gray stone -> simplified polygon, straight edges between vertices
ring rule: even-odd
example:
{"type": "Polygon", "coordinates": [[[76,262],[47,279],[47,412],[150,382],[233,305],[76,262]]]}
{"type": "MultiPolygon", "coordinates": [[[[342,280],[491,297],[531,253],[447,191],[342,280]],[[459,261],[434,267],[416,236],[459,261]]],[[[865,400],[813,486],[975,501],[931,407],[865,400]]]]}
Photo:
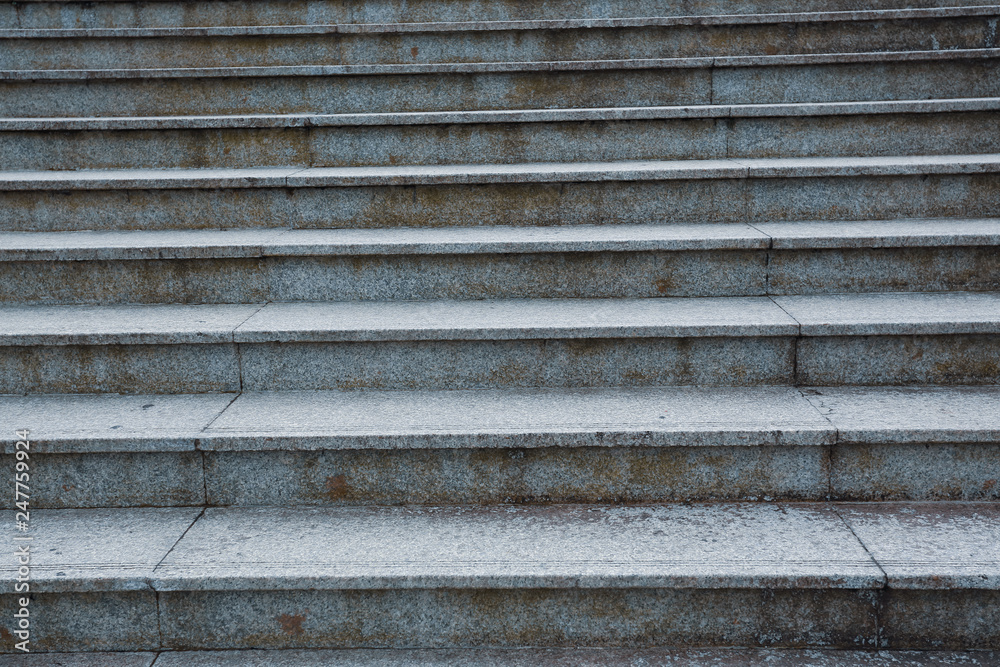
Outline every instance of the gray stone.
{"type": "Polygon", "coordinates": [[[7,667],[150,667],[157,657],[156,653],[116,653],[103,652],[99,653],[56,653],[13,655],[0,655],[0,666],[7,667]]]}
{"type": "Polygon", "coordinates": [[[945,590],[975,589],[998,590],[1000,585],[1000,510],[996,503],[961,503],[837,505],[837,511],[886,574],[888,587],[895,589],[945,590]]]}
{"type": "Polygon", "coordinates": [[[275,508],[208,509],[156,569],[154,586],[160,591],[223,590],[315,590],[535,588],[795,588],[862,589],[881,587],[882,575],[864,549],[830,509],[822,506],[759,505],[667,506],[651,507],[566,506],[546,508],[491,507],[286,509],[275,508]]]}
{"type": "Polygon", "coordinates": [[[881,388],[851,387],[818,387],[805,390],[804,397],[819,410],[837,431],[838,442],[873,444],[904,443],[1000,443],[1000,387],[977,387],[903,387],[881,388]]]}
{"type": "Polygon", "coordinates": [[[796,380],[798,384],[831,386],[854,385],[994,385],[1000,381],[1000,340],[995,334],[985,335],[952,335],[864,336],[821,336],[800,338],[796,346],[796,380]]]}
{"type": "MultiPolygon", "coordinates": [[[[156,506],[199,506],[205,504],[205,485],[202,456],[199,452],[91,452],[79,454],[37,454],[30,459],[31,483],[31,506],[36,509],[156,506]]],[[[12,480],[15,474],[15,457],[6,455],[0,464],[0,469],[12,480]]]]}
{"type": "MultiPolygon", "coordinates": [[[[140,396],[102,395],[52,395],[0,396],[0,423],[9,424],[12,430],[29,429],[31,451],[44,454],[129,451],[180,451],[193,450],[199,433],[213,421],[236,398],[236,394],[204,394],[200,395],[162,395],[140,396]]],[[[14,452],[14,442],[9,438],[2,443],[4,454],[14,452]]]]}
{"type": "Polygon", "coordinates": [[[971,334],[1000,333],[1000,294],[955,292],[957,293],[776,296],[772,300],[800,324],[802,336],[853,336],[971,334]]]}
{"type": "Polygon", "coordinates": [[[994,246],[1000,244],[1000,219],[988,218],[983,219],[940,218],[899,220],[764,222],[756,223],[752,226],[771,239],[771,247],[776,250],[796,250],[830,248],[874,248],[972,246],[994,246]]]}
{"type": "Polygon", "coordinates": [[[400,341],[239,344],[244,391],[356,389],[474,389],[532,387],[638,387],[686,385],[725,386],[785,385],[793,383],[795,339],[788,337],[771,337],[488,340],[456,341],[400,341]]]}
{"type": "Polygon", "coordinates": [[[206,305],[181,305],[166,304],[141,306],[79,306],[35,307],[3,306],[0,310],[0,317],[5,323],[5,329],[0,336],[0,345],[9,346],[50,345],[100,345],[212,343],[231,342],[235,328],[261,308],[262,304],[206,305]]]}
{"type": "MultiPolygon", "coordinates": [[[[582,442],[595,439],[622,442],[623,446],[573,446],[537,447],[535,439],[508,437],[512,447],[437,449],[426,448],[295,451],[302,441],[297,438],[258,439],[274,449],[266,451],[217,451],[205,453],[205,484],[210,505],[358,505],[531,503],[535,504],[697,501],[825,500],[829,494],[829,448],[812,446],[777,446],[647,447],[634,445],[645,438],[616,438],[598,434],[582,434],[576,439],[582,442]],[[526,440],[529,447],[516,447],[526,440]]],[[[171,498],[161,504],[177,504],[171,498]]]]}
{"type": "MultiPolygon", "coordinates": [[[[120,591],[149,591],[153,571],[199,515],[200,508],[133,508],[116,510],[94,509],[39,510],[31,512],[30,529],[25,534],[14,533],[8,538],[9,554],[0,569],[0,576],[11,585],[18,575],[18,560],[14,555],[15,547],[31,546],[30,581],[32,593],[78,593],[120,591]],[[31,541],[17,542],[16,537],[31,537],[31,541]]],[[[7,525],[14,525],[14,511],[5,511],[7,525]]]]}
{"type": "Polygon", "coordinates": [[[240,343],[408,340],[502,340],[556,338],[704,337],[709,336],[788,336],[797,333],[797,324],[767,298],[690,299],[618,299],[614,300],[558,299],[402,302],[271,303],[267,305],[237,327],[234,339],[240,343]]]}
{"type": "Polygon", "coordinates": [[[679,387],[648,389],[524,389],[520,390],[372,392],[368,391],[244,393],[204,431],[201,449],[268,449],[276,443],[297,449],[392,449],[426,447],[436,448],[641,445],[672,446],[816,445],[831,444],[834,433],[828,421],[814,411],[795,389],[774,387],[700,389],[679,387]]]}
{"type": "Polygon", "coordinates": [[[830,491],[832,497],[841,500],[880,501],[885,500],[929,500],[936,501],[959,500],[992,501],[1000,500],[1000,445],[978,443],[974,444],[923,444],[863,445],[839,444],[832,449],[830,491]]]}

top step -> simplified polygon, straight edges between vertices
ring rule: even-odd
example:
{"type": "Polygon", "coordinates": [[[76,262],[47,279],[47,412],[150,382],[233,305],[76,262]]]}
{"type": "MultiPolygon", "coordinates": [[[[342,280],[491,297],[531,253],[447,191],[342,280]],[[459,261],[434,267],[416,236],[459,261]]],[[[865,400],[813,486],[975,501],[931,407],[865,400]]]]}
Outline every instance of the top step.
{"type": "Polygon", "coordinates": [[[257,0],[250,2],[235,0],[216,0],[208,2],[175,1],[119,1],[61,2],[28,0],[0,3],[0,29],[20,28],[26,29],[181,27],[363,23],[370,24],[451,21],[502,21],[681,16],[850,11],[928,7],[984,6],[994,4],[996,0],[947,0],[912,2],[908,0],[876,0],[869,2],[854,0],[746,0],[736,3],[726,0],[456,0],[371,0],[363,3],[350,0],[257,0]]]}

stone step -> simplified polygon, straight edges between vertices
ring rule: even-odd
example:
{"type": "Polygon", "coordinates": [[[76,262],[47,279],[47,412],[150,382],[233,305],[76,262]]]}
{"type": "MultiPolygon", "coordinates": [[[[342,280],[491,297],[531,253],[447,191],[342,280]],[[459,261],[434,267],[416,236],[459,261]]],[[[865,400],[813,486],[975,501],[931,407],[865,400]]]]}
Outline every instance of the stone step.
{"type": "MultiPolygon", "coordinates": [[[[736,4],[722,0],[589,0],[582,2],[559,0],[509,0],[485,2],[455,2],[451,0],[374,0],[360,4],[336,0],[313,0],[291,3],[280,0],[259,0],[249,3],[232,0],[215,0],[196,4],[177,0],[139,2],[99,0],[95,2],[21,0],[0,2],[0,29],[53,29],[295,25],[320,24],[373,24],[425,22],[463,22],[629,18],[670,16],[676,17],[736,14],[819,12],[854,12],[862,15],[872,10],[909,9],[916,5],[906,0],[883,0],[861,3],[856,0],[754,0],[736,4]]],[[[938,0],[915,4],[931,8],[966,6],[995,6],[995,0],[938,0]]]]}
{"type": "Polygon", "coordinates": [[[54,664],[64,667],[152,667],[154,659],[156,667],[324,667],[332,665],[347,667],[440,667],[446,665],[464,667],[632,667],[639,665],[654,667],[700,667],[707,665],[722,667],[755,667],[799,665],[831,667],[993,667],[1000,659],[1000,652],[987,650],[937,651],[814,649],[678,649],[664,648],[648,649],[594,648],[572,649],[517,648],[499,649],[292,649],[203,651],[52,653],[0,656],[0,665],[7,667],[48,667],[54,664]]]}
{"type": "Polygon", "coordinates": [[[0,393],[185,393],[309,389],[457,389],[535,387],[636,387],[670,385],[816,385],[995,384],[1000,376],[1000,293],[893,294],[633,299],[528,299],[522,300],[283,303],[235,305],[59,306],[7,306],[0,309],[5,326],[0,335],[0,393]]]}
{"type": "Polygon", "coordinates": [[[535,298],[596,298],[682,296],[747,296],[855,292],[1000,291],[1000,267],[996,260],[1000,238],[999,219],[918,220],[644,225],[582,225],[544,228],[504,227],[300,230],[21,232],[0,232],[0,302],[9,304],[228,303],[307,301],[535,298]]]}
{"type": "Polygon", "coordinates": [[[29,170],[388,166],[404,164],[508,164],[543,161],[586,161],[931,155],[1000,152],[1000,97],[956,100],[915,100],[884,102],[707,106],[383,114],[206,116],[105,118],[0,119],[0,169],[29,170]]]}
{"type": "Polygon", "coordinates": [[[258,113],[361,113],[587,107],[629,107],[677,105],[873,101],[1000,96],[1000,48],[983,49],[582,61],[513,62],[130,69],[0,70],[0,116],[50,118],[57,109],[60,116],[236,115],[258,113]]]}
{"type": "MultiPolygon", "coordinates": [[[[740,501],[1000,500],[1000,386],[970,387],[850,387],[522,389],[454,391],[348,391],[178,395],[53,395],[0,397],[0,416],[11,429],[30,429],[32,505],[36,509],[133,506],[366,505],[604,503],[725,500],[740,501]]],[[[6,440],[3,470],[14,476],[13,440],[6,440]]]]}
{"type": "MultiPolygon", "coordinates": [[[[567,506],[542,507],[164,508],[34,511],[31,516],[31,638],[33,650],[156,650],[270,648],[404,648],[672,646],[876,649],[996,649],[1000,644],[1000,558],[995,537],[1000,528],[1000,509],[996,503],[726,504],[709,505],[567,506]]],[[[18,569],[12,554],[0,572],[13,585],[18,569]]],[[[14,594],[3,594],[5,608],[17,608],[14,594]]],[[[11,614],[2,624],[14,631],[11,614]]]]}
{"type": "Polygon", "coordinates": [[[778,220],[841,220],[995,216],[1000,207],[1000,154],[975,155],[550,163],[334,168],[45,171],[0,172],[0,231],[144,230],[264,227],[331,228],[379,228],[499,225],[518,226],[732,222],[770,222],[778,220]]]}
{"type": "Polygon", "coordinates": [[[559,20],[555,21],[491,21],[412,23],[94,29],[76,28],[58,30],[0,29],[0,69],[92,69],[394,64],[405,63],[513,62],[638,59],[713,56],[996,48],[1000,6],[838,12],[559,20]]]}

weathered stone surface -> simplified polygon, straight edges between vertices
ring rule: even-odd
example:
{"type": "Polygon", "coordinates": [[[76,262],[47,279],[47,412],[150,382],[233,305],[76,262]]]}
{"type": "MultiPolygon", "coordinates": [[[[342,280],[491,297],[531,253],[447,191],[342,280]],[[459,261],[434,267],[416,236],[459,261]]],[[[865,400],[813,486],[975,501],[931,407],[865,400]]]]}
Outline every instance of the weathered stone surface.
{"type": "MultiPolygon", "coordinates": [[[[137,396],[93,395],[54,395],[0,396],[0,422],[10,425],[11,431],[28,429],[30,433],[30,451],[38,453],[60,453],[140,451],[156,452],[193,450],[198,433],[213,421],[236,398],[236,394],[166,395],[137,396]]],[[[3,453],[8,454],[14,452],[14,440],[3,439],[3,453]]]]}
{"type": "Polygon", "coordinates": [[[797,381],[802,384],[831,386],[852,385],[897,385],[920,384],[959,385],[995,385],[1000,379],[1000,339],[995,335],[914,335],[910,336],[825,336],[801,338],[797,344],[797,381]]]}
{"type": "Polygon", "coordinates": [[[199,590],[392,589],[573,588],[814,588],[863,589],[881,587],[882,574],[845,525],[828,507],[779,505],[667,506],[644,507],[568,506],[545,508],[488,507],[484,508],[344,508],[288,510],[277,508],[209,509],[155,570],[156,588],[162,591],[199,590]]]}
{"type": "MultiPolygon", "coordinates": [[[[31,511],[28,534],[12,533],[7,542],[11,547],[0,569],[0,577],[11,585],[18,575],[18,558],[14,556],[15,546],[30,545],[30,583],[32,593],[83,593],[117,591],[150,591],[150,579],[154,570],[199,515],[201,508],[132,508],[128,509],[46,510],[31,511]],[[31,542],[16,542],[13,537],[32,537],[31,542]]],[[[14,511],[8,510],[4,515],[7,525],[14,525],[14,511]]]]}

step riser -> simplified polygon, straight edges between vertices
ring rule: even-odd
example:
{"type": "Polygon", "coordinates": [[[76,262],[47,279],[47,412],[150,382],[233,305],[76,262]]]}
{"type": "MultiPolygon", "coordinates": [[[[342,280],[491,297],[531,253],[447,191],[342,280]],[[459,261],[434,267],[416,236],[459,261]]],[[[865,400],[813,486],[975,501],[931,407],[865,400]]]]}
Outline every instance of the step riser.
{"type": "Polygon", "coordinates": [[[657,252],[600,252],[463,255],[413,255],[163,260],[0,262],[0,304],[233,303],[312,301],[590,297],[730,296],[905,291],[1000,291],[1000,269],[995,246],[974,247],[784,250],[732,250],[657,252]]]}
{"type": "Polygon", "coordinates": [[[256,228],[286,226],[301,228],[374,228],[500,225],[521,226],[592,224],[637,224],[685,222],[766,222],[778,220],[848,220],[947,217],[991,217],[1000,209],[1000,175],[988,174],[732,179],[464,185],[305,188],[43,191],[0,191],[0,231],[125,230],[256,228]]]}
{"type": "Polygon", "coordinates": [[[179,345],[86,345],[7,347],[0,350],[0,393],[193,393],[251,391],[355,389],[465,389],[521,387],[595,387],[806,385],[822,386],[931,384],[938,385],[992,385],[1000,382],[1000,335],[949,335],[792,338],[788,337],[672,338],[483,341],[402,341],[396,342],[179,345]]]}
{"type": "MultiPolygon", "coordinates": [[[[33,461],[33,507],[38,509],[159,506],[306,505],[310,506],[446,504],[664,502],[705,501],[1000,501],[995,465],[1000,449],[996,443],[815,446],[635,447],[649,440],[644,434],[622,434],[605,438],[602,447],[573,446],[587,437],[540,438],[542,442],[565,441],[565,446],[544,446],[533,436],[507,436],[514,448],[307,451],[109,452],[78,454],[39,454],[33,461]]],[[[3,467],[13,476],[13,456],[3,467]]]]}
{"type": "Polygon", "coordinates": [[[760,55],[997,48],[997,16],[966,17],[877,21],[696,26],[660,26],[513,31],[452,31],[411,33],[179,37],[72,37],[4,40],[0,60],[1,69],[109,69],[175,67],[215,67],[477,62],[527,62],[577,60],[604,60],[716,56],[722,43],[727,55],[760,55]]]}
{"type": "MultiPolygon", "coordinates": [[[[439,589],[433,590],[132,592],[36,594],[32,603],[32,649],[36,651],[243,648],[336,647],[559,646],[814,646],[848,648],[998,648],[1000,640],[996,618],[1000,594],[989,590],[848,590],[656,589],[439,589]],[[78,628],[70,638],[65,634],[66,627],[78,628]],[[966,619],[978,619],[972,629],[966,619]]],[[[17,608],[14,595],[0,598],[8,608],[17,608]]]]}
{"type": "Polygon", "coordinates": [[[550,162],[837,156],[874,156],[1000,153],[1000,114],[994,111],[971,112],[716,119],[377,126],[353,126],[306,128],[34,131],[0,131],[0,168],[14,170],[48,170],[158,168],[339,167],[410,164],[512,164],[524,162],[550,162]]]}
{"type": "MultiPolygon", "coordinates": [[[[558,19],[704,15],[709,14],[838,11],[909,8],[914,4],[905,0],[885,0],[863,3],[852,0],[758,0],[734,4],[725,0],[671,0],[667,2],[618,0],[589,0],[585,2],[506,0],[492,0],[488,2],[453,2],[446,0],[423,0],[400,2],[393,0],[359,3],[342,0],[311,0],[292,2],[268,0],[251,2],[217,1],[198,3],[169,1],[157,2],[27,2],[0,4],[0,28],[88,28],[171,26],[282,25],[357,23],[558,19]]],[[[937,7],[993,4],[994,0],[940,0],[932,4],[937,7]]]]}
{"type": "Polygon", "coordinates": [[[51,116],[55,108],[61,116],[75,117],[97,115],[125,116],[278,113],[352,113],[508,109],[862,101],[1000,96],[1000,58],[737,67],[712,69],[708,68],[405,74],[219,78],[122,79],[86,79],[75,81],[7,81],[0,83],[0,114],[11,117],[51,116]]]}

